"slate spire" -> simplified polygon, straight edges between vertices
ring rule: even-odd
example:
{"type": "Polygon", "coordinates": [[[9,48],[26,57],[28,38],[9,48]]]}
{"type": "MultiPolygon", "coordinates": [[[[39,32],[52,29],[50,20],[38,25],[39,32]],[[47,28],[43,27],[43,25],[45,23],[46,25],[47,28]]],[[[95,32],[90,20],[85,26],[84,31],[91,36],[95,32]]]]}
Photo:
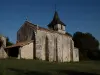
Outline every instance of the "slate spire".
{"type": "Polygon", "coordinates": [[[53,25],[60,24],[66,26],[60,19],[58,15],[57,11],[55,11],[53,19],[48,25],[49,28],[50,26],[50,28],[55,26],[53,25]]]}
{"type": "Polygon", "coordinates": [[[53,21],[60,21],[60,19],[56,10],[53,18],[53,21]]]}

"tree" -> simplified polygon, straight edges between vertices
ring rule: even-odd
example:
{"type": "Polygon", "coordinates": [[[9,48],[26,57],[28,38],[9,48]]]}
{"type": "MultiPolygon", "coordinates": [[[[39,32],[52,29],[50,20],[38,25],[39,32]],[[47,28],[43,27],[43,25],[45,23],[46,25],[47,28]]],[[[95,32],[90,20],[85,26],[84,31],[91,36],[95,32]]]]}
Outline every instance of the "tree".
{"type": "Polygon", "coordinates": [[[6,46],[10,46],[14,44],[8,40],[10,39],[8,38],[7,36],[6,42],[6,46]]]}
{"type": "Polygon", "coordinates": [[[95,59],[99,57],[100,56],[99,53],[100,53],[99,50],[99,42],[98,41],[92,34],[88,33],[76,32],[75,34],[74,32],[73,39],[75,47],[79,48],[80,58],[81,59],[95,59]]]}

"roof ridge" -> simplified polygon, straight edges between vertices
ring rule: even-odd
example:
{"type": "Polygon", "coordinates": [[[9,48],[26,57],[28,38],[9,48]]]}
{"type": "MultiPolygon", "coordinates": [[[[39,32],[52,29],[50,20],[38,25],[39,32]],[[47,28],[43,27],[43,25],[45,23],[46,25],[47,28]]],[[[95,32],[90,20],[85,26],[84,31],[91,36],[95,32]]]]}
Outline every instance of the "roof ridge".
{"type": "MultiPolygon", "coordinates": [[[[62,34],[62,35],[66,35],[66,34],[70,36],[69,34],[66,33],[66,34],[63,34],[53,30],[50,30],[51,29],[43,28],[44,27],[38,26],[38,30],[45,30],[50,32],[55,32],[55,33],[62,34]]],[[[36,25],[32,23],[28,22],[32,28],[32,29],[35,29],[33,28],[34,26],[36,27],[36,25]]],[[[72,36],[71,36],[72,37],[72,36]]]]}

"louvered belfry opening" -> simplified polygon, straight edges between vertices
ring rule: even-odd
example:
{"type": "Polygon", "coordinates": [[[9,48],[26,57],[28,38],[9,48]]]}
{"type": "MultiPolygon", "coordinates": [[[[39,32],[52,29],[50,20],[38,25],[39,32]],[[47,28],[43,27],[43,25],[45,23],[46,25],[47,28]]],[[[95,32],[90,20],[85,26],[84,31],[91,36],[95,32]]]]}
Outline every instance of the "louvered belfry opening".
{"type": "Polygon", "coordinates": [[[58,14],[57,11],[55,11],[54,16],[52,20],[48,25],[48,29],[49,28],[53,30],[57,30],[59,29],[55,29],[55,25],[60,24],[64,26],[66,26],[60,19],[58,14]]]}

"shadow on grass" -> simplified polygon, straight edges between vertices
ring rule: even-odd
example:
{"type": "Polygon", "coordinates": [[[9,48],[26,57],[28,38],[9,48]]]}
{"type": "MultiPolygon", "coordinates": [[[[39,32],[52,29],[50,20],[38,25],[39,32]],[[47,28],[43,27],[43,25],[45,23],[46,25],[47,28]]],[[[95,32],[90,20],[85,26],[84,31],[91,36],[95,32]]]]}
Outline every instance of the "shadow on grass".
{"type": "Polygon", "coordinates": [[[58,72],[58,73],[70,75],[100,75],[100,74],[90,73],[84,72],[80,72],[72,70],[61,70],[56,72],[58,72]]]}
{"type": "Polygon", "coordinates": [[[54,75],[53,72],[55,73],[56,71],[57,75],[100,75],[100,74],[90,73],[85,72],[81,72],[70,70],[63,70],[53,71],[47,72],[33,71],[23,70],[11,68],[8,68],[8,70],[12,71],[17,72],[17,75],[54,75]]]}
{"type": "Polygon", "coordinates": [[[8,68],[8,70],[13,71],[17,73],[17,75],[50,75],[50,73],[46,72],[34,71],[24,70],[11,68],[8,68]]]}

